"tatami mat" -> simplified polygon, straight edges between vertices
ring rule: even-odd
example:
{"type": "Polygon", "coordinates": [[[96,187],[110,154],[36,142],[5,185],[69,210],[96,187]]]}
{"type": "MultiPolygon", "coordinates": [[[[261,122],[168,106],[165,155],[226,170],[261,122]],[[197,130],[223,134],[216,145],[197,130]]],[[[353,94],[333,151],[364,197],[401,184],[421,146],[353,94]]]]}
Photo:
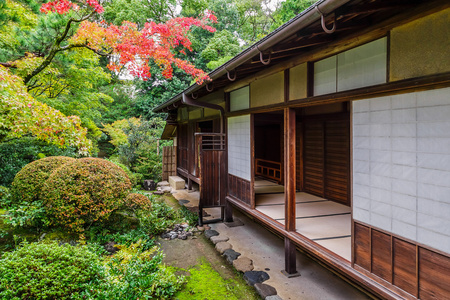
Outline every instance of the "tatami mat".
{"type": "MultiPolygon", "coordinates": [[[[319,202],[314,202],[300,203],[296,204],[296,218],[318,217],[330,215],[350,213],[350,208],[346,206],[330,201],[321,201],[319,202]]],[[[257,205],[256,208],[259,211],[276,220],[283,219],[285,218],[285,210],[284,205],[271,205],[261,206],[257,205]]]]}
{"type": "Polygon", "coordinates": [[[346,237],[344,238],[340,238],[321,240],[317,240],[316,242],[324,247],[337,254],[345,259],[349,261],[351,261],[351,237],[346,237]]]}
{"type": "MultiPolygon", "coordinates": [[[[349,261],[351,258],[351,208],[347,206],[312,195],[302,192],[296,193],[296,231],[349,261]]],[[[256,208],[257,210],[282,224],[285,224],[285,216],[284,193],[276,194],[264,194],[256,195],[256,208]]]]}

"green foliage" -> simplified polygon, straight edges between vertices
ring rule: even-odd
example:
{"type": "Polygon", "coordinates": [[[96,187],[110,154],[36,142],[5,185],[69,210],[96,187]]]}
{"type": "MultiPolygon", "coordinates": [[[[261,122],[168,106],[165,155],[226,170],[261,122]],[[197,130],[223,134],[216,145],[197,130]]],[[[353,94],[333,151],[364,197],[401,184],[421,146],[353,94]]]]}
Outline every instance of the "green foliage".
{"type": "Polygon", "coordinates": [[[129,193],[125,199],[125,207],[133,210],[142,209],[147,211],[151,209],[151,203],[150,199],[146,196],[142,194],[138,193],[129,193]]]}
{"type": "MultiPolygon", "coordinates": [[[[105,126],[104,130],[111,138],[111,142],[116,148],[117,156],[121,162],[133,171],[142,175],[146,179],[150,179],[159,180],[162,172],[162,164],[161,157],[157,153],[157,140],[161,135],[164,124],[163,120],[159,118],[153,118],[147,122],[140,119],[132,118],[125,120],[120,120],[105,126]]],[[[167,144],[167,142],[163,142],[160,147],[167,144]]]]}
{"type": "Polygon", "coordinates": [[[277,28],[290,20],[310,6],[314,4],[318,0],[287,0],[282,2],[280,7],[273,15],[274,22],[271,26],[271,30],[275,30],[277,28]]]}
{"type": "Polygon", "coordinates": [[[104,299],[171,299],[181,287],[184,281],[182,277],[176,276],[173,268],[166,267],[162,264],[163,254],[154,247],[148,250],[142,251],[142,241],[126,246],[119,246],[120,250],[110,259],[106,261],[107,275],[106,282],[102,284],[98,292],[97,298],[104,299]]]}
{"type": "Polygon", "coordinates": [[[0,208],[6,208],[11,204],[10,201],[10,192],[8,188],[4,186],[0,186],[0,208]]]}
{"type": "Polygon", "coordinates": [[[129,21],[137,24],[141,29],[147,21],[163,22],[174,16],[176,7],[175,8],[176,2],[173,0],[166,1],[154,0],[143,1],[133,0],[113,0],[105,3],[104,5],[105,11],[103,15],[107,22],[117,25],[121,25],[123,21],[129,21]]]}
{"type": "Polygon", "coordinates": [[[66,245],[60,246],[55,242],[50,244],[36,243],[28,244],[26,243],[16,250],[8,253],[4,253],[0,261],[0,298],[5,299],[80,299],[97,284],[102,275],[102,267],[101,262],[97,254],[85,246],[77,247],[66,245]]]}
{"type": "Polygon", "coordinates": [[[83,158],[67,164],[62,168],[55,170],[45,183],[41,193],[41,197],[45,204],[46,212],[51,218],[51,224],[64,226],[68,229],[73,231],[82,232],[86,226],[89,226],[96,221],[100,222],[108,219],[111,213],[122,205],[125,198],[131,189],[131,183],[126,174],[121,168],[110,162],[102,159],[94,158],[83,158]]]}
{"type": "Polygon", "coordinates": [[[40,193],[45,181],[49,178],[53,171],[63,166],[68,163],[76,161],[72,158],[63,156],[52,156],[37,160],[27,165],[19,171],[15,177],[11,187],[11,194],[15,203],[30,203],[41,199],[40,193]]]}
{"type": "Polygon", "coordinates": [[[210,62],[206,65],[210,69],[214,69],[218,67],[236,55],[242,50],[237,39],[234,35],[227,30],[223,30],[215,33],[213,37],[209,42],[207,46],[201,53],[201,55],[204,59],[210,62]]]}
{"type": "Polygon", "coordinates": [[[23,137],[18,139],[14,139],[6,142],[0,143],[0,185],[9,186],[12,182],[15,176],[25,165],[45,156],[63,156],[76,157],[76,149],[72,147],[68,147],[63,149],[32,137],[23,137]]]}
{"type": "Polygon", "coordinates": [[[133,82],[127,81],[120,81],[113,83],[100,87],[100,91],[104,94],[107,95],[113,99],[113,102],[108,103],[104,103],[103,108],[100,108],[101,118],[101,124],[109,124],[114,122],[114,121],[131,118],[132,117],[137,117],[141,114],[137,112],[136,103],[136,86],[133,82]]]}
{"type": "Polygon", "coordinates": [[[135,187],[140,187],[142,183],[143,177],[143,175],[139,173],[135,173],[130,170],[127,166],[123,164],[118,161],[118,158],[112,157],[109,159],[105,159],[109,161],[110,161],[120,167],[126,173],[130,180],[134,188],[135,187]]]}

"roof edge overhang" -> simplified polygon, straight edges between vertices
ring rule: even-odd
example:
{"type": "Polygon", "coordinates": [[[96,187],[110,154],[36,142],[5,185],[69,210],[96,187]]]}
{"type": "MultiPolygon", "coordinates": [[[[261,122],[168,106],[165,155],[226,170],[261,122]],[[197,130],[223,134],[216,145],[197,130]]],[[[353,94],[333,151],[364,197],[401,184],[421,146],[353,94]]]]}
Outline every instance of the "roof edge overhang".
{"type": "MultiPolygon", "coordinates": [[[[321,18],[319,11],[326,15],[352,0],[319,0],[318,2],[308,8],[286,23],[281,26],[271,33],[237,55],[221,66],[212,71],[208,74],[212,81],[221,77],[254,57],[260,53],[270,48],[284,39],[302,29],[321,18]]],[[[182,99],[182,95],[192,93],[203,87],[206,83],[202,85],[193,84],[182,92],[171,99],[153,109],[155,113],[161,112],[167,107],[182,99]]]]}

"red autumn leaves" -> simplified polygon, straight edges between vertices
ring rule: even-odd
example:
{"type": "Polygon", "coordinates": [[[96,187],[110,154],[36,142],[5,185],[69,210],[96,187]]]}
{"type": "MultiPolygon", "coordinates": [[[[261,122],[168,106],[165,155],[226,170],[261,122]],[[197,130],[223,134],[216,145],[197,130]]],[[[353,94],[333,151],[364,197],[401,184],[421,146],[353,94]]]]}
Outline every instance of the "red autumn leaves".
{"type": "MultiPolygon", "coordinates": [[[[173,75],[173,67],[176,66],[194,78],[198,84],[202,84],[205,80],[209,80],[208,75],[186,60],[180,59],[175,56],[176,52],[184,53],[185,49],[191,50],[191,42],[188,35],[191,28],[196,26],[213,33],[215,29],[208,24],[218,22],[216,17],[212,12],[207,12],[202,19],[182,17],[172,19],[164,23],[149,22],[145,24],[142,29],[132,22],[125,22],[120,26],[113,25],[100,22],[82,21],[76,33],[68,42],[73,45],[88,47],[94,51],[109,54],[112,58],[108,66],[111,71],[119,72],[124,66],[131,75],[147,80],[151,75],[150,68],[148,62],[152,59],[162,70],[163,77],[170,79],[173,75]]],[[[52,12],[64,14],[71,10],[78,10],[79,6],[67,0],[56,0],[42,5],[41,11],[45,13],[52,12]]],[[[98,13],[103,13],[103,7],[95,0],[85,0],[84,4],[98,13]]]]}

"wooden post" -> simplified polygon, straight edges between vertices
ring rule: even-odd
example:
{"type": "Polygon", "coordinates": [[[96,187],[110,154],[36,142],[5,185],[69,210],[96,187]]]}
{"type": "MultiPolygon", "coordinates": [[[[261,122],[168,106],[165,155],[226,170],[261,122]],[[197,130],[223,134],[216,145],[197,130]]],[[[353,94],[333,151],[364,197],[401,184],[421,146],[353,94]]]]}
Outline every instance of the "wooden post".
{"type": "Polygon", "coordinates": [[[296,249],[295,245],[289,238],[285,237],[285,264],[286,268],[282,272],[286,277],[290,278],[300,276],[300,273],[297,271],[296,266],[296,249]]]}
{"type": "Polygon", "coordinates": [[[285,152],[284,159],[284,168],[285,196],[285,229],[288,231],[295,231],[296,227],[295,196],[296,198],[296,174],[295,170],[296,164],[295,137],[296,121],[295,110],[291,108],[285,108],[284,113],[284,145],[285,143],[284,152],[285,152]]]}
{"type": "MultiPolygon", "coordinates": [[[[284,108],[284,167],[285,199],[285,227],[286,231],[296,231],[296,213],[295,209],[296,193],[296,165],[295,161],[296,155],[296,145],[295,141],[296,119],[295,110],[291,108],[284,108]]],[[[282,272],[288,277],[293,277],[301,275],[296,271],[296,249],[294,244],[289,238],[285,237],[285,270],[282,272]]]]}

